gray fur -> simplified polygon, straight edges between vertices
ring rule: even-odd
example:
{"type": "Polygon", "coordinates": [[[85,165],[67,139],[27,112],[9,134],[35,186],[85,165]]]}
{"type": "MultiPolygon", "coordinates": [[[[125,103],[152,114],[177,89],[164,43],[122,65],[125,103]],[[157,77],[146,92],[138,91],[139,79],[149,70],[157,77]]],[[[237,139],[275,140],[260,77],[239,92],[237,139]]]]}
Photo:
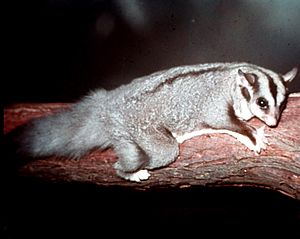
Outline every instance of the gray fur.
{"type": "MultiPolygon", "coordinates": [[[[179,154],[178,144],[173,135],[178,135],[191,132],[205,128],[226,129],[238,132],[247,132],[253,135],[255,130],[245,125],[243,121],[255,116],[248,106],[254,102],[246,98],[240,89],[245,86],[253,99],[253,87],[241,79],[238,69],[261,76],[266,72],[274,79],[274,83],[278,85],[279,93],[285,97],[285,88],[280,75],[260,67],[246,63],[217,63],[190,66],[182,66],[159,72],[133,80],[130,84],[122,86],[112,91],[98,90],[85,97],[70,109],[53,115],[32,121],[27,127],[23,135],[23,144],[22,151],[34,157],[51,155],[68,156],[78,158],[90,150],[98,148],[114,147],[119,159],[115,166],[117,172],[122,178],[124,174],[133,173],[145,168],[150,169],[158,168],[167,165],[175,160],[179,154]],[[229,112],[231,108],[233,113],[229,112]]],[[[272,97],[265,85],[259,81],[259,85],[264,85],[258,93],[272,97]]],[[[278,96],[278,100],[282,101],[284,99],[278,96]]]]}

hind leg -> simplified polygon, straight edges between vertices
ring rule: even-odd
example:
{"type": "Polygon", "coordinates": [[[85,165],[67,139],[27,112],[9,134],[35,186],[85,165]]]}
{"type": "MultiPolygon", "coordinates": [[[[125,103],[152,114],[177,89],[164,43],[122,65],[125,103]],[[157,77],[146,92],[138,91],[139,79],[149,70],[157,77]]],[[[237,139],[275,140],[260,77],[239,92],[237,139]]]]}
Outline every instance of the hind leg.
{"type": "Polygon", "coordinates": [[[162,167],[167,165],[174,161],[178,157],[179,151],[178,143],[174,137],[165,129],[161,127],[150,127],[145,130],[139,132],[138,136],[133,140],[127,140],[119,139],[115,145],[115,150],[119,158],[117,163],[115,164],[115,168],[119,176],[126,179],[139,182],[139,181],[148,179],[150,175],[146,169],[153,169],[162,167]]]}
{"type": "Polygon", "coordinates": [[[145,153],[135,142],[128,140],[121,139],[116,143],[114,145],[114,149],[118,157],[118,162],[115,163],[114,167],[116,170],[117,175],[127,180],[139,182],[139,181],[148,179],[150,175],[147,170],[141,170],[148,161],[149,159],[145,153]]]}
{"type": "Polygon", "coordinates": [[[175,161],[179,154],[179,148],[178,143],[168,130],[163,127],[156,126],[158,127],[151,127],[145,131],[145,140],[141,140],[141,146],[148,156],[149,158],[147,165],[144,167],[148,169],[153,169],[162,167],[168,165],[174,161],[175,161]]]}

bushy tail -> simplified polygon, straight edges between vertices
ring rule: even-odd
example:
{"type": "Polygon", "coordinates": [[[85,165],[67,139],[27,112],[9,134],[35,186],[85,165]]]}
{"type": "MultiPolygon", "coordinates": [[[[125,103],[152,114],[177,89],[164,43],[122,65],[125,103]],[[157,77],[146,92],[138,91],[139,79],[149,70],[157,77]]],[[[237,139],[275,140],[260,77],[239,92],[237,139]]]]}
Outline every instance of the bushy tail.
{"type": "MultiPolygon", "coordinates": [[[[90,150],[96,147],[107,147],[109,144],[108,140],[107,127],[105,111],[98,98],[89,96],[84,99],[69,109],[65,109],[55,114],[45,117],[35,119],[23,126],[16,135],[14,139],[18,146],[18,152],[23,155],[33,157],[42,157],[54,155],[71,157],[75,158],[79,158],[90,150]]],[[[98,95],[103,96],[103,94],[98,93],[98,95]]]]}

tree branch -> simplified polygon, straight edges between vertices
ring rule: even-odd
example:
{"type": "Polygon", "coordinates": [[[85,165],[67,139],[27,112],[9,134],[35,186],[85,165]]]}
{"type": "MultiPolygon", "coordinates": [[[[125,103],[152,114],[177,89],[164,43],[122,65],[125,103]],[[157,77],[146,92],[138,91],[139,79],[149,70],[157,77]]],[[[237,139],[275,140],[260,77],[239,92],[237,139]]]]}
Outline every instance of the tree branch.
{"type": "MultiPolygon", "coordinates": [[[[193,185],[218,186],[245,186],[269,188],[300,200],[300,94],[295,94],[291,96],[277,128],[266,128],[265,133],[270,135],[269,139],[270,145],[260,155],[256,155],[236,140],[228,135],[214,134],[197,137],[187,141],[180,145],[180,156],[175,162],[167,167],[151,171],[150,179],[141,183],[128,182],[116,176],[113,165],[116,160],[114,152],[110,149],[103,151],[94,151],[79,161],[67,159],[57,159],[53,157],[33,161],[22,167],[18,172],[21,176],[42,178],[48,180],[60,181],[85,182],[105,186],[119,185],[144,190],[155,187],[189,187],[193,185]]],[[[51,103],[53,104],[21,104],[10,106],[4,110],[4,133],[8,133],[9,131],[33,118],[53,113],[57,110],[71,105],[67,104],[51,103]]],[[[263,123],[254,119],[249,124],[259,128],[263,123]]]]}

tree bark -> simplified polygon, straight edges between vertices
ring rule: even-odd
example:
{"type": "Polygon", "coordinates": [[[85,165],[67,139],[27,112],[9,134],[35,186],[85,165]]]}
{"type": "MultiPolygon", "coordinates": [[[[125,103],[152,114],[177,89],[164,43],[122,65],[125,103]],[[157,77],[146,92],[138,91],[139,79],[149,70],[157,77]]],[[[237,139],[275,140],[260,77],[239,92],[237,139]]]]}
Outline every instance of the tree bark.
{"type": "MultiPolygon", "coordinates": [[[[106,186],[118,185],[143,190],[161,187],[173,187],[182,188],[194,185],[213,186],[246,186],[267,188],[278,191],[293,198],[300,199],[300,94],[295,94],[290,96],[287,106],[283,113],[278,128],[265,128],[265,133],[269,135],[270,145],[261,154],[256,155],[235,139],[227,135],[217,134],[203,135],[186,141],[180,145],[180,156],[175,162],[166,167],[152,171],[149,180],[138,183],[130,182],[117,177],[113,167],[116,157],[112,149],[94,151],[80,160],[60,159],[53,157],[35,160],[22,167],[18,172],[19,176],[42,178],[48,180],[70,182],[83,182],[106,186]]],[[[4,109],[4,134],[31,119],[53,113],[59,109],[70,106],[70,104],[53,103],[49,104],[17,104],[4,109]]],[[[258,120],[254,119],[248,123],[258,128],[264,124],[258,120]]]]}

